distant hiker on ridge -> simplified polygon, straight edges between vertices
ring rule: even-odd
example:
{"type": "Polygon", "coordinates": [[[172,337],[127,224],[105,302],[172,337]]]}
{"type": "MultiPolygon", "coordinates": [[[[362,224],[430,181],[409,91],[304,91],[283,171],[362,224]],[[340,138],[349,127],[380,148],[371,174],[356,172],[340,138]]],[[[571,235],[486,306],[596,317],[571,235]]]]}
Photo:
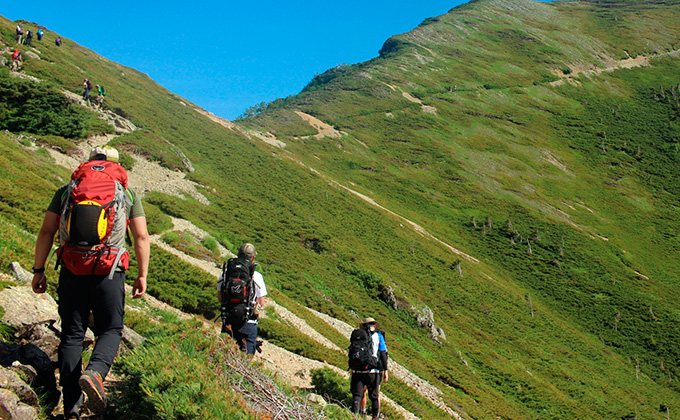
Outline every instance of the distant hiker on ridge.
{"type": "Polygon", "coordinates": [[[92,85],[88,78],[84,79],[83,85],[85,89],[85,91],[83,95],[83,99],[89,102],[89,93],[92,88],[92,85]]]}
{"type": "Polygon", "coordinates": [[[261,352],[260,346],[261,342],[257,340],[257,325],[259,316],[258,309],[265,306],[266,287],[261,273],[255,271],[257,264],[254,260],[257,253],[255,247],[249,243],[245,243],[240,247],[237,257],[229,259],[223,266],[223,271],[218,281],[218,298],[221,304],[222,332],[228,332],[237,342],[240,350],[245,352],[249,355],[254,355],[256,350],[261,352]]]}
{"type": "Polygon", "coordinates": [[[23,28],[21,25],[17,25],[15,32],[16,32],[16,43],[20,45],[22,41],[22,38],[24,33],[23,28]]]}
{"type": "Polygon", "coordinates": [[[11,71],[13,71],[17,72],[20,70],[21,66],[22,57],[20,52],[19,49],[15,49],[12,55],[12,60],[11,71]]]}
{"type": "Polygon", "coordinates": [[[373,420],[377,420],[380,413],[380,385],[383,380],[387,383],[388,377],[387,369],[388,361],[388,354],[384,338],[381,333],[377,331],[378,323],[374,318],[365,318],[359,328],[353,331],[350,337],[350,346],[348,351],[349,367],[352,373],[350,386],[353,397],[352,413],[358,414],[360,409],[360,403],[364,393],[364,386],[368,391],[372,410],[371,415],[373,420]]]}
{"type": "Polygon", "coordinates": [[[104,87],[100,85],[96,85],[97,91],[97,96],[95,99],[95,107],[99,109],[100,109],[102,105],[104,100],[104,96],[106,95],[106,91],[104,87]]]}
{"type": "Polygon", "coordinates": [[[41,29],[40,28],[37,32],[37,37],[38,41],[41,41],[44,34],[44,31],[41,29]]]}
{"type": "Polygon", "coordinates": [[[58,351],[58,361],[65,419],[78,419],[83,404],[95,415],[103,415],[106,405],[106,396],[103,384],[118,351],[124,326],[125,298],[125,272],[129,266],[129,254],[126,248],[126,233],[128,225],[132,234],[137,262],[137,276],[132,288],[133,298],[139,298],[146,292],[150,250],[150,243],[142,201],[133,191],[127,188],[127,172],[118,162],[119,155],[116,149],[104,146],[91,149],[89,161],[81,164],[71,176],[71,181],[56,191],[48,207],[36,242],[32,286],[34,293],[45,293],[47,289],[45,268],[57,231],[59,235],[60,246],[57,251],[57,264],[61,266],[58,286],[56,290],[62,331],[58,351]],[[91,315],[94,322],[95,345],[85,371],[82,365],[83,343],[91,315]]]}
{"type": "Polygon", "coordinates": [[[55,40],[55,44],[58,48],[59,47],[62,45],[62,41],[60,37],[57,37],[55,40]]]}
{"type": "Polygon", "coordinates": [[[33,33],[29,28],[27,31],[25,42],[25,46],[30,47],[31,47],[31,45],[33,37],[33,33]]]}

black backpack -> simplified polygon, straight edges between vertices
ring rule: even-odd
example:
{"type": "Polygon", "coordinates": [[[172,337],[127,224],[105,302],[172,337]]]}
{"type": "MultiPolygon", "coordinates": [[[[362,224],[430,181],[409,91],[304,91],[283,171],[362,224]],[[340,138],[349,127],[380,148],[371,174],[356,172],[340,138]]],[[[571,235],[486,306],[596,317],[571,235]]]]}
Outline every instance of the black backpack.
{"type": "Polygon", "coordinates": [[[349,369],[359,372],[369,371],[370,369],[379,369],[379,361],[377,357],[373,355],[373,343],[371,335],[366,329],[355,329],[352,333],[350,339],[350,345],[348,351],[348,361],[349,369]]]}
{"type": "Polygon", "coordinates": [[[249,259],[230,258],[223,266],[221,297],[221,308],[223,325],[239,325],[243,324],[253,316],[254,312],[253,304],[254,298],[254,283],[252,278],[254,266],[249,259]]]}

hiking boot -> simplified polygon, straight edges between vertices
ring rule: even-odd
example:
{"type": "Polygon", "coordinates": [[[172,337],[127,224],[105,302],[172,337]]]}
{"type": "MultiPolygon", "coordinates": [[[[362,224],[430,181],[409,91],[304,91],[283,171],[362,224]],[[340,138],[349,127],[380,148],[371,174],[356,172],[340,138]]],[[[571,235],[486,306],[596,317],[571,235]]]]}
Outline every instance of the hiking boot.
{"type": "Polygon", "coordinates": [[[101,375],[97,372],[93,370],[85,370],[79,378],[79,384],[84,393],[87,395],[86,407],[95,415],[99,415],[103,414],[106,406],[106,396],[101,375]]]}

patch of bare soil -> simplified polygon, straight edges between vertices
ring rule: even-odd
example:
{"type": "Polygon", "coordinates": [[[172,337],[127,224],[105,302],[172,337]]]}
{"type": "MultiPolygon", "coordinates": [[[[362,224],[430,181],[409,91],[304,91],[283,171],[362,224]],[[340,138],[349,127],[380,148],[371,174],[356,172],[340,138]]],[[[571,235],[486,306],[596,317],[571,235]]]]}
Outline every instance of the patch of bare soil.
{"type": "Polygon", "coordinates": [[[675,50],[666,53],[645,55],[639,55],[635,57],[631,57],[621,60],[616,60],[610,57],[606,57],[604,61],[604,66],[588,65],[578,64],[574,63],[569,65],[570,73],[565,75],[561,70],[554,70],[553,73],[561,79],[550,83],[552,86],[559,86],[566,82],[577,84],[579,83],[573,79],[581,74],[588,75],[614,71],[620,69],[628,69],[637,67],[650,66],[650,59],[666,56],[676,56],[680,54],[680,50],[675,50]]]}

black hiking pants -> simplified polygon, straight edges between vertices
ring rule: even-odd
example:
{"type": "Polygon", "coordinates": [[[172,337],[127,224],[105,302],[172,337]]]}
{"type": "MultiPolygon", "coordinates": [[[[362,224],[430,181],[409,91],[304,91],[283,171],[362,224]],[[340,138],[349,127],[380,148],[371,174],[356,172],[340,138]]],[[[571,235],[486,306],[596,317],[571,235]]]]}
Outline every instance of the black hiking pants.
{"type": "Polygon", "coordinates": [[[351,375],[351,390],[353,397],[352,413],[359,413],[360,403],[364,393],[364,387],[367,388],[369,398],[371,402],[372,417],[377,418],[379,414],[380,410],[379,393],[380,395],[380,385],[382,378],[382,373],[376,373],[356,372],[351,375]]]}
{"type": "Polygon", "coordinates": [[[107,279],[107,275],[98,275],[76,276],[62,266],[57,291],[59,299],[58,308],[62,326],[61,339],[58,351],[60,382],[63,388],[63,397],[65,413],[80,399],[81,391],[78,381],[82,372],[82,359],[83,343],[88,326],[91,312],[94,320],[95,346],[92,352],[87,369],[99,372],[103,380],[108,373],[118,350],[122,335],[124,310],[124,284],[125,272],[116,272],[111,280],[107,279]]]}

